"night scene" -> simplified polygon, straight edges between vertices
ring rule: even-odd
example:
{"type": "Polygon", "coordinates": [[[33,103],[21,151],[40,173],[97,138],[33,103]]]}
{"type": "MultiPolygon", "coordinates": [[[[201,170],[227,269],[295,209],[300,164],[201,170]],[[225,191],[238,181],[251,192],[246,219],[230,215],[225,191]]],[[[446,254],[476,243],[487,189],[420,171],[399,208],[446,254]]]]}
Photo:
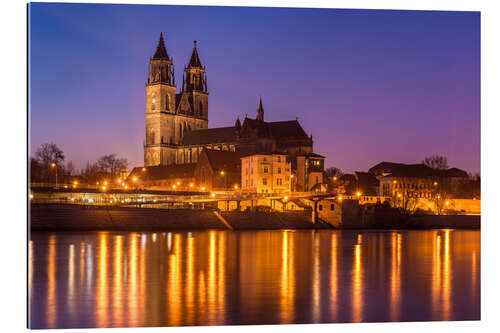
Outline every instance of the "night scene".
{"type": "Polygon", "coordinates": [[[347,9],[31,3],[28,7],[28,271],[28,325],[31,329],[340,323],[480,320],[481,198],[480,133],[480,12],[347,9]]]}

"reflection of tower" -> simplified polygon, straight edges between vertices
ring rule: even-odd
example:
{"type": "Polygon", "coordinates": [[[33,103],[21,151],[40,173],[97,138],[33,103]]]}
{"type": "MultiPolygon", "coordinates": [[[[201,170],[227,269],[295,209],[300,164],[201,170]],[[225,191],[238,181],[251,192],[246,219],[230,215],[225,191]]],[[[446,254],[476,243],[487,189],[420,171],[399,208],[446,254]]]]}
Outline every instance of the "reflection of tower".
{"type": "Polygon", "coordinates": [[[150,166],[164,164],[175,161],[175,149],[170,145],[174,142],[175,129],[174,125],[176,92],[175,77],[172,59],[168,55],[162,33],[160,37],[154,57],[150,58],[148,72],[148,78],[146,84],[146,139],[144,149],[144,162],[145,166],[150,166]]]}

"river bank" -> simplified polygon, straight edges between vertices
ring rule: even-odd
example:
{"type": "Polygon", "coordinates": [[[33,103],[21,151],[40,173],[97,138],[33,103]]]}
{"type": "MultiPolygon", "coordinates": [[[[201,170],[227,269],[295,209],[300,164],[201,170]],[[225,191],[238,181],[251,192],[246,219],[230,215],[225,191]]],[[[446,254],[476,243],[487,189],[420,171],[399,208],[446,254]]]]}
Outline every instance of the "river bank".
{"type": "MultiPolygon", "coordinates": [[[[92,231],[96,230],[121,231],[171,231],[194,230],[262,230],[285,229],[334,229],[332,225],[322,220],[312,223],[310,211],[267,212],[257,211],[238,211],[222,212],[214,210],[166,209],[106,206],[94,206],[63,204],[30,204],[30,231],[92,231]]],[[[426,215],[428,216],[413,216],[395,219],[385,219],[374,224],[355,223],[351,220],[349,224],[345,223],[340,225],[340,229],[431,229],[435,228],[480,229],[480,216],[468,216],[464,215],[446,216],[426,215]]]]}

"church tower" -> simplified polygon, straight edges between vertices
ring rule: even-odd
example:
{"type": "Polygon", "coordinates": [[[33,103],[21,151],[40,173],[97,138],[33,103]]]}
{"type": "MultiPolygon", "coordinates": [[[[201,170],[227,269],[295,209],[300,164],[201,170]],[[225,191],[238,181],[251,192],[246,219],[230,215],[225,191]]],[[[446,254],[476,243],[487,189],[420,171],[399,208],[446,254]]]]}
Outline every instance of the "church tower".
{"type": "MultiPolygon", "coordinates": [[[[195,39],[191,57],[189,63],[184,69],[182,92],[188,98],[191,103],[193,116],[197,118],[206,120],[208,126],[208,97],[209,95],[207,85],[207,77],[205,67],[201,64],[197,49],[197,43],[195,39]]],[[[207,126],[203,127],[207,129],[207,126]]]]}
{"type": "Polygon", "coordinates": [[[174,145],[175,130],[176,96],[176,88],[174,68],[172,60],[168,55],[164,41],[162,32],[154,55],[149,61],[148,72],[148,76],[146,84],[146,138],[144,148],[144,166],[164,165],[175,163],[176,151],[174,145]]]}

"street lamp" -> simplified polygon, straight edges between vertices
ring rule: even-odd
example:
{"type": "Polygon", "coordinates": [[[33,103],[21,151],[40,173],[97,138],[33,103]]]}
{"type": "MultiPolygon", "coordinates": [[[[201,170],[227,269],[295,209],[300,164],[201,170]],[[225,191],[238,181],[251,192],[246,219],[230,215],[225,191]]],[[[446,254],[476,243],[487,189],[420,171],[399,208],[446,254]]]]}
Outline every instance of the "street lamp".
{"type": "Polygon", "coordinates": [[[51,168],[55,168],[55,175],[56,179],[55,184],[56,190],[58,186],[58,179],[57,166],[55,162],[54,162],[50,164],[51,168]]]}

